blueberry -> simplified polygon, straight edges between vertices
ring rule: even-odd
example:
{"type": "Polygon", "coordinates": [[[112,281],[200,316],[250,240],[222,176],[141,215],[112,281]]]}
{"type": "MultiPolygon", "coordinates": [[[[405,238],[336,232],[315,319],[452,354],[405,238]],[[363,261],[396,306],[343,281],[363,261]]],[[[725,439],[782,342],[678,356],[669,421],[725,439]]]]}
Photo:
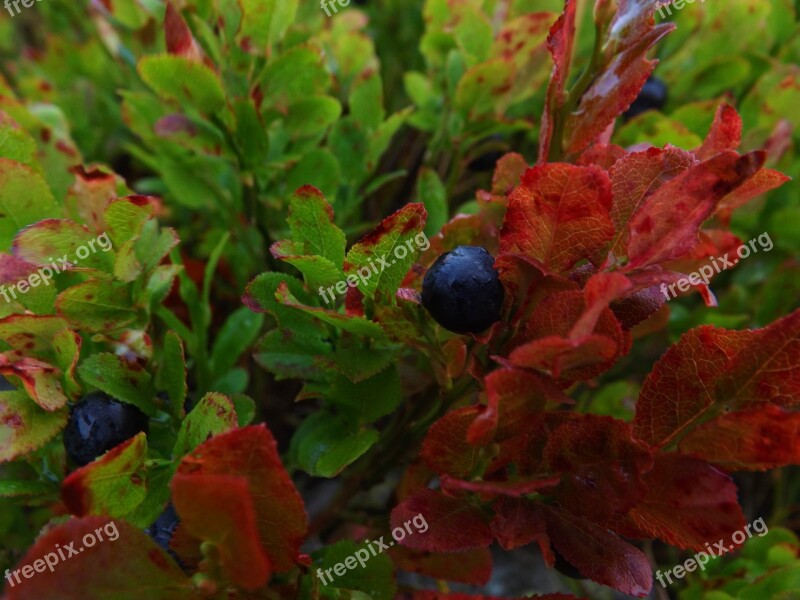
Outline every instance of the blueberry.
{"type": "Polygon", "coordinates": [[[166,551],[170,552],[169,543],[180,521],[180,520],[171,502],[157,519],[148,527],[145,529],[145,533],[149,536],[162,548],[166,551]]]}
{"type": "Polygon", "coordinates": [[[566,577],[574,579],[585,579],[585,576],[574,566],[556,551],[552,550],[555,557],[555,563],[552,567],[566,577]]]}
{"type": "Polygon", "coordinates": [[[0,391],[12,391],[16,389],[9,381],[2,376],[0,376],[0,391]]]}
{"type": "Polygon", "coordinates": [[[494,259],[485,248],[472,246],[460,246],[455,249],[440,256],[429,269],[423,281],[422,292],[422,303],[434,319],[443,327],[456,333],[478,333],[483,331],[493,323],[499,320],[504,298],[504,289],[494,266],[494,259]]]}
{"type": "Polygon", "coordinates": [[[142,431],[148,432],[148,417],[135,406],[122,403],[101,392],[91,392],[71,408],[69,420],[63,434],[64,446],[69,457],[79,466],[87,465],[96,458],[142,431]]]}
{"type": "Polygon", "coordinates": [[[637,98],[624,114],[625,120],[630,119],[642,113],[652,109],[661,110],[667,101],[667,86],[663,81],[655,77],[650,77],[645,83],[637,98]]]}

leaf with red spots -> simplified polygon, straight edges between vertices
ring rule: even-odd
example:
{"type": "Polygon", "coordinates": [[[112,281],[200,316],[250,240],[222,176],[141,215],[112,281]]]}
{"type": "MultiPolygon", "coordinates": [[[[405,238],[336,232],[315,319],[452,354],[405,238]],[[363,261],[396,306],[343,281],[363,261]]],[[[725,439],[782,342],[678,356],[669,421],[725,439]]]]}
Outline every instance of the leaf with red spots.
{"type": "Polygon", "coordinates": [[[767,402],[784,407],[797,405],[800,401],[800,310],[764,328],[757,330],[732,331],[706,326],[688,332],[668,350],[645,380],[636,407],[634,430],[638,437],[652,445],[663,446],[681,438],[703,423],[710,421],[726,412],[748,409],[758,403],[767,402]]]}
{"type": "Polygon", "coordinates": [[[764,154],[760,151],[741,156],[733,152],[723,152],[704,162],[689,168],[659,188],[632,216],[629,225],[631,239],[628,245],[629,270],[682,257],[694,247],[700,226],[715,210],[718,202],[753,176],[763,166],[764,154]]]}
{"type": "Polygon", "coordinates": [[[702,460],[676,454],[657,455],[653,469],[643,477],[647,492],[643,499],[630,510],[626,518],[615,529],[628,536],[648,538],[655,537],[675,546],[703,551],[705,544],[727,537],[744,526],[745,520],[737,500],[736,488],[731,478],[702,460]]]}
{"type": "Polygon", "coordinates": [[[754,406],[744,411],[725,414],[712,421],[698,427],[680,441],[679,450],[710,462],[728,470],[765,470],[783,466],[800,464],[800,413],[790,412],[771,404],[754,406]]]}
{"type": "Polygon", "coordinates": [[[20,391],[2,391],[0,395],[0,462],[12,460],[29,453],[41,447],[63,429],[67,422],[68,412],[66,407],[54,412],[44,410],[35,403],[24,393],[20,391]]]}
{"type": "Polygon", "coordinates": [[[55,526],[42,534],[19,562],[16,569],[30,567],[33,575],[26,579],[21,571],[16,575],[12,572],[13,587],[7,580],[5,590],[8,600],[106,600],[113,597],[118,600],[134,600],[144,598],[151,600],[199,600],[200,596],[194,589],[192,582],[172,559],[168,556],[141,530],[123,521],[110,521],[107,517],[74,518],[55,526]],[[48,560],[54,565],[51,569],[41,563],[48,560]],[[57,551],[59,547],[66,559],[61,559],[57,551]]]}
{"type": "Polygon", "coordinates": [[[404,522],[408,521],[421,514],[428,524],[428,531],[418,531],[404,538],[401,544],[412,549],[435,552],[452,552],[487,547],[493,539],[489,524],[489,515],[469,502],[468,498],[459,498],[448,496],[434,490],[424,489],[407,498],[393,509],[390,520],[392,528],[402,527],[404,522]]]}
{"type": "Polygon", "coordinates": [[[556,550],[585,576],[596,582],[609,586],[623,593],[640,597],[645,595],[650,591],[652,584],[652,572],[648,559],[639,549],[624,541],[606,529],[558,508],[540,505],[546,521],[547,533],[556,550]]]}
{"type": "Polygon", "coordinates": [[[663,149],[651,148],[645,151],[628,154],[616,161],[610,171],[613,199],[611,215],[615,230],[614,236],[609,249],[617,256],[625,256],[630,237],[629,225],[632,217],[643,204],[663,185],[696,163],[690,153],[670,146],[663,149]]]}
{"type": "MultiPolygon", "coordinates": [[[[276,443],[269,431],[263,424],[239,429],[216,436],[198,447],[182,460],[178,470],[179,474],[194,478],[216,477],[222,475],[244,479],[255,513],[255,521],[259,537],[273,570],[277,572],[286,572],[294,566],[307,530],[305,509],[302,500],[282,464],[277,451],[276,443]]],[[[199,484],[201,489],[213,493],[214,487],[199,484]]]]}
{"type": "Polygon", "coordinates": [[[182,524],[191,535],[201,540],[213,542],[219,551],[221,565],[227,577],[237,585],[250,592],[266,585],[271,575],[271,564],[259,538],[254,507],[254,499],[247,478],[238,475],[210,474],[179,474],[173,478],[171,486],[173,502],[182,524]]]}
{"type": "Polygon", "coordinates": [[[114,282],[92,279],[68,288],[59,294],[55,304],[58,314],[74,327],[85,331],[109,334],[121,329],[137,320],[137,314],[131,299],[130,287],[114,282]]]}
{"type": "Polygon", "coordinates": [[[445,473],[457,477],[467,477],[476,466],[479,458],[479,449],[467,442],[467,432],[479,412],[479,407],[471,406],[454,410],[446,414],[434,423],[429,429],[421,451],[421,458],[430,469],[441,474],[445,473]]]}
{"type": "Polygon", "coordinates": [[[791,179],[791,178],[773,169],[761,168],[753,176],[740,186],[723,197],[717,205],[716,213],[725,223],[730,222],[732,211],[773,189],[778,188],[791,179]]]}
{"type": "Polygon", "coordinates": [[[345,262],[345,270],[348,275],[357,275],[360,279],[358,288],[366,296],[372,296],[377,292],[383,292],[387,298],[393,297],[417,254],[425,244],[426,239],[423,232],[427,217],[427,213],[422,203],[410,203],[385,219],[372,231],[351,247],[347,254],[345,262]]]}
{"type": "Polygon", "coordinates": [[[601,250],[611,240],[614,230],[609,213],[612,205],[611,183],[605,171],[593,166],[582,167],[560,163],[532,167],[524,174],[521,185],[511,193],[501,235],[500,253],[521,253],[539,261],[546,267],[555,272],[567,271],[584,258],[598,265],[601,261],[601,250]]]}
{"type": "Polygon", "coordinates": [[[76,516],[103,515],[116,518],[126,516],[144,500],[147,494],[144,467],[147,451],[146,433],[141,433],[114,448],[93,462],[72,472],[62,483],[62,497],[67,508],[76,516]]]}
{"type": "MultiPolygon", "coordinates": [[[[48,219],[27,227],[18,233],[13,242],[13,251],[16,256],[31,263],[45,267],[49,266],[53,276],[68,270],[95,270],[113,274],[115,252],[110,247],[108,251],[101,251],[100,243],[96,241],[97,235],[85,226],[68,220],[60,219],[48,219]],[[78,258],[79,249],[86,250],[86,257],[78,258]],[[91,251],[90,241],[96,250],[91,251]],[[57,269],[51,268],[54,263],[57,269]]],[[[45,284],[51,284],[46,280],[45,284]]]]}
{"type": "Polygon", "coordinates": [[[702,145],[692,152],[700,159],[705,160],[725,151],[736,150],[741,142],[742,128],[742,120],[733,107],[724,103],[718,107],[715,116],[708,134],[702,145]]]}
{"type": "Polygon", "coordinates": [[[77,222],[86,223],[96,235],[108,230],[104,215],[107,206],[118,197],[118,186],[122,183],[120,178],[111,172],[95,167],[86,168],[82,166],[77,166],[69,170],[75,175],[75,179],[68,192],[65,201],[65,205],[71,218],[77,222]]]}

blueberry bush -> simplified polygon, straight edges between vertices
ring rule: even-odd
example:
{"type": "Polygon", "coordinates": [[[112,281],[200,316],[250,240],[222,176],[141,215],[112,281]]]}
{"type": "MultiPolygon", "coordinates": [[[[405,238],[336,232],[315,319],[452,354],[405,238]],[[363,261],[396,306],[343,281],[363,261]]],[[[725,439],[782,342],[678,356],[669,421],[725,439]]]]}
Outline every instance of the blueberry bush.
{"type": "Polygon", "coordinates": [[[0,556],[5,600],[333,599],[392,600],[645,597],[693,600],[792,598],[800,587],[800,261],[800,155],[800,9],[792,0],[678,1],[667,10],[651,0],[370,0],[344,3],[307,0],[51,0],[6,4],[0,24],[0,556]],[[653,577],[719,541],[731,552],[664,587],[653,577]],[[746,540],[737,534],[759,517],[770,532],[746,540]]]}

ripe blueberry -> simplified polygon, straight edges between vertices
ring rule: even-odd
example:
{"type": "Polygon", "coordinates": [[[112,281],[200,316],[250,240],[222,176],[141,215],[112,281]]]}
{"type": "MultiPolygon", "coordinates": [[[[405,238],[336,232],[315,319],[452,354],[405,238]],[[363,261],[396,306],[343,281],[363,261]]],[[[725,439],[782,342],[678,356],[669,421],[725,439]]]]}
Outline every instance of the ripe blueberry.
{"type": "Polygon", "coordinates": [[[637,98],[624,114],[625,120],[630,119],[642,113],[652,109],[656,109],[660,110],[665,105],[667,98],[667,86],[662,80],[651,76],[645,83],[640,92],[637,98]]]}
{"type": "Polygon", "coordinates": [[[429,269],[423,281],[422,292],[422,303],[434,319],[443,327],[456,333],[481,333],[493,323],[499,320],[504,298],[504,289],[494,266],[494,259],[484,248],[472,246],[461,246],[440,256],[429,269]]]}
{"type": "Polygon", "coordinates": [[[69,420],[63,434],[64,446],[69,457],[79,466],[84,466],[109,450],[139,433],[148,430],[148,417],[135,406],[122,403],[101,392],[91,392],[71,408],[69,420]]]}
{"type": "Polygon", "coordinates": [[[0,377],[0,391],[12,391],[16,389],[15,386],[10,383],[5,377],[1,376],[0,377]]]}
{"type": "Polygon", "coordinates": [[[157,519],[148,527],[145,529],[145,533],[149,536],[162,548],[166,551],[170,551],[169,544],[173,534],[178,525],[180,520],[171,502],[157,519]]]}

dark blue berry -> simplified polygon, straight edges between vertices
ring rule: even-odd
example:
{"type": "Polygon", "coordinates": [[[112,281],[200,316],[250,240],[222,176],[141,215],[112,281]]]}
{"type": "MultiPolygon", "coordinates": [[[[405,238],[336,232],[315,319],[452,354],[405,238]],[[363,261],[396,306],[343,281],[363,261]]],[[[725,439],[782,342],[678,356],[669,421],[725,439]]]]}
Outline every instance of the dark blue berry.
{"type": "Polygon", "coordinates": [[[84,466],[111,449],[141,432],[148,430],[148,417],[140,410],[134,406],[120,402],[101,392],[91,392],[71,408],[69,420],[63,435],[64,446],[69,457],[79,466],[84,466]]]}
{"type": "Polygon", "coordinates": [[[145,531],[158,545],[166,551],[170,552],[169,544],[172,537],[180,521],[180,520],[171,502],[161,514],[145,531]]]}
{"type": "Polygon", "coordinates": [[[668,92],[666,84],[661,80],[655,77],[650,77],[645,83],[638,96],[634,102],[624,114],[625,119],[630,119],[644,112],[654,109],[661,110],[666,103],[668,92]]]}
{"type": "Polygon", "coordinates": [[[504,297],[504,289],[494,266],[494,259],[484,247],[460,246],[455,249],[440,256],[428,271],[423,281],[422,292],[422,303],[434,319],[443,327],[456,333],[481,333],[500,318],[504,297]]]}
{"type": "Polygon", "coordinates": [[[5,391],[12,391],[16,389],[9,381],[2,376],[0,376],[0,392],[5,391]]]}

